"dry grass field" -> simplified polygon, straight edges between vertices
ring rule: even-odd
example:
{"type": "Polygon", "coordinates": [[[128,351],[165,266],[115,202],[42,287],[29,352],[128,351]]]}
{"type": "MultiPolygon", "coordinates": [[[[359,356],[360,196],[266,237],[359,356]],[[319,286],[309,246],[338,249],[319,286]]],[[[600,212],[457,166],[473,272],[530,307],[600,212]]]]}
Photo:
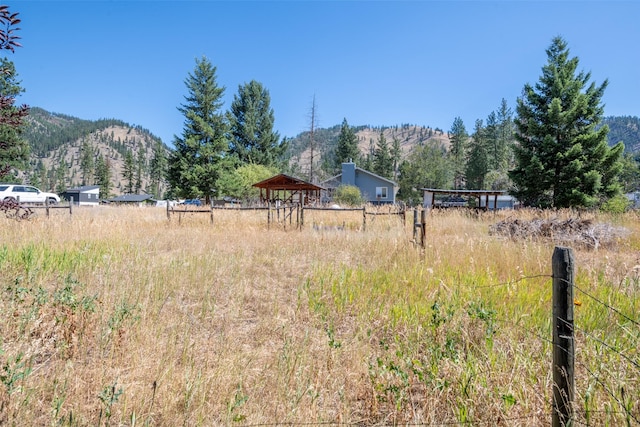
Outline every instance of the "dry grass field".
{"type": "MultiPolygon", "coordinates": [[[[191,214],[168,221],[164,209],[102,207],[54,212],[49,220],[41,214],[27,222],[0,218],[0,425],[78,426],[357,425],[461,425],[543,426],[551,423],[551,258],[555,243],[552,238],[510,239],[488,233],[493,224],[510,216],[526,220],[541,216],[565,216],[571,213],[504,212],[476,215],[458,211],[434,212],[428,218],[425,250],[412,243],[411,219],[405,227],[394,217],[368,218],[366,230],[361,232],[362,213],[307,212],[303,231],[267,225],[265,211],[216,211],[212,225],[207,214],[191,214]]],[[[618,217],[591,215],[592,221],[626,229],[605,246],[574,248],[577,267],[575,313],[576,335],[576,423],[580,425],[637,425],[640,419],[640,217],[633,213],[618,217]]]]}

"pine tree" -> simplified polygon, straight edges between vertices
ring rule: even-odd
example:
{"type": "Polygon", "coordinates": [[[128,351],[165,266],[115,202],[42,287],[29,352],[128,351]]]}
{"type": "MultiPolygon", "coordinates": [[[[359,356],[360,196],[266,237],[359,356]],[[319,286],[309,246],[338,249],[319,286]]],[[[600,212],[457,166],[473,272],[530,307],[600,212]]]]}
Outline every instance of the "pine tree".
{"type": "Polygon", "coordinates": [[[203,56],[202,60],[196,60],[196,66],[193,72],[189,74],[185,82],[188,92],[185,101],[178,109],[185,117],[185,124],[181,137],[176,137],[174,142],[175,150],[170,156],[168,178],[173,193],[180,197],[205,197],[208,204],[212,192],[217,191],[217,180],[229,166],[227,153],[228,149],[228,143],[226,137],[228,127],[224,115],[219,111],[223,103],[222,98],[225,88],[218,85],[216,79],[216,69],[207,58],[203,56]]]}
{"type": "Polygon", "coordinates": [[[496,164],[498,170],[506,172],[512,164],[513,160],[512,149],[514,141],[515,133],[512,110],[509,108],[506,100],[502,99],[500,107],[496,112],[497,124],[497,136],[498,140],[496,154],[496,164]]]}
{"type": "Polygon", "coordinates": [[[352,127],[348,123],[346,118],[344,118],[341,127],[335,152],[334,163],[335,170],[340,170],[342,162],[359,162],[361,155],[358,146],[358,139],[352,127]]]}
{"type": "Polygon", "coordinates": [[[162,184],[164,183],[168,165],[165,145],[159,140],[157,140],[154,145],[153,150],[153,156],[150,162],[150,185],[152,194],[157,198],[161,198],[161,192],[162,184]]]}
{"type": "Polygon", "coordinates": [[[286,147],[279,142],[279,134],[273,130],[274,122],[274,112],[270,105],[270,94],[259,82],[253,80],[247,84],[239,86],[238,94],[234,96],[230,111],[227,115],[229,121],[231,134],[229,151],[237,156],[240,162],[244,164],[259,164],[269,167],[279,165],[286,147]]]}
{"type": "Polygon", "coordinates": [[[602,119],[603,107],[601,100],[608,82],[596,86],[593,82],[587,86],[591,73],[577,72],[578,57],[570,58],[566,42],[560,37],[555,37],[547,51],[548,62],[542,69],[542,75],[535,86],[525,85],[522,98],[518,98],[516,124],[518,130],[516,137],[518,143],[515,147],[516,168],[509,174],[516,187],[512,193],[526,205],[541,207],[583,207],[592,206],[605,198],[612,197],[620,192],[620,186],[617,180],[621,167],[619,159],[624,147],[622,143],[610,148],[607,144],[608,126],[598,127],[602,119]]]}
{"type": "Polygon", "coordinates": [[[67,163],[63,158],[59,163],[55,171],[55,192],[59,193],[63,193],[67,189],[68,167],[67,163]]]}
{"type": "Polygon", "coordinates": [[[131,151],[127,150],[125,155],[123,169],[123,175],[122,177],[125,182],[125,194],[133,194],[134,190],[134,185],[135,169],[133,156],[131,151]]]}
{"type": "Polygon", "coordinates": [[[95,165],[94,158],[94,148],[89,144],[87,140],[83,138],[81,148],[80,159],[81,181],[81,185],[87,185],[93,181],[94,169],[95,165]]]}
{"type": "Polygon", "coordinates": [[[373,158],[373,172],[383,177],[387,178],[391,178],[393,171],[393,163],[390,152],[389,146],[382,130],[379,135],[379,136],[373,158]]]}
{"type": "Polygon", "coordinates": [[[451,144],[450,152],[451,162],[454,174],[454,188],[457,189],[463,188],[466,151],[469,137],[464,124],[460,117],[456,117],[449,132],[451,144]]]}
{"type": "Polygon", "coordinates": [[[452,185],[453,175],[450,160],[446,153],[446,149],[443,146],[427,142],[425,145],[416,147],[410,152],[405,160],[400,164],[399,171],[399,188],[398,197],[413,204],[421,202],[422,198],[421,188],[448,188],[452,185]]]}
{"type": "Polygon", "coordinates": [[[467,189],[473,189],[478,190],[484,188],[486,174],[489,171],[486,145],[487,143],[485,133],[486,130],[483,126],[482,120],[478,119],[475,124],[474,132],[471,139],[468,151],[465,173],[466,185],[467,189]]]}
{"type": "Polygon", "coordinates": [[[111,165],[110,161],[106,155],[104,156],[98,156],[96,162],[96,166],[95,179],[94,184],[100,186],[99,194],[102,199],[108,199],[111,195],[112,184],[111,181],[111,165]]]}

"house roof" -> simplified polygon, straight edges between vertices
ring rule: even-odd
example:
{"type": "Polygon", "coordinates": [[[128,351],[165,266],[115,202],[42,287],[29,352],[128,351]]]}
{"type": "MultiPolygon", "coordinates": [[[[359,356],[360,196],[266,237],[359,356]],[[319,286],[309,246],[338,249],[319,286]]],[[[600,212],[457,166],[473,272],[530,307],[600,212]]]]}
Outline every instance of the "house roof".
{"type": "Polygon", "coordinates": [[[152,199],[152,196],[148,194],[124,194],[108,200],[111,202],[130,202],[134,203],[137,202],[141,202],[152,199]]]}
{"type": "MultiPolygon", "coordinates": [[[[369,171],[356,166],[355,169],[357,172],[361,172],[371,176],[388,183],[395,187],[399,186],[395,181],[388,179],[369,171]]],[[[341,181],[342,173],[334,176],[323,181],[322,182],[323,184],[328,185],[334,182],[340,183],[341,181]]]]}
{"type": "Polygon", "coordinates": [[[300,179],[283,174],[280,174],[254,184],[253,187],[262,188],[272,190],[323,190],[324,188],[300,179]]]}
{"type": "Polygon", "coordinates": [[[64,192],[85,192],[95,190],[100,188],[99,186],[95,185],[90,185],[92,186],[86,185],[88,186],[82,186],[74,188],[68,189],[64,192]]]}

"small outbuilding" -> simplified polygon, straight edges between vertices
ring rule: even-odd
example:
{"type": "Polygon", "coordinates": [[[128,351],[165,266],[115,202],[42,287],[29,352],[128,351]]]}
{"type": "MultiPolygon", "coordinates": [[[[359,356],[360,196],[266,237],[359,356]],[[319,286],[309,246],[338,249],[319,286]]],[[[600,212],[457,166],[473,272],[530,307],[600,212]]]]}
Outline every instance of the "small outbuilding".
{"type": "Polygon", "coordinates": [[[83,206],[96,206],[100,203],[99,196],[99,186],[82,186],[70,189],[69,189],[62,193],[62,198],[71,201],[72,197],[74,205],[83,206]]]}
{"type": "Polygon", "coordinates": [[[468,207],[470,199],[476,199],[475,207],[492,210],[498,205],[498,209],[507,208],[504,204],[511,203],[515,205],[515,199],[511,198],[507,198],[506,191],[500,190],[449,190],[441,189],[423,188],[423,208],[444,207],[468,207]],[[441,199],[436,199],[437,195],[441,199]]]}
{"type": "Polygon", "coordinates": [[[352,162],[342,163],[342,173],[327,180],[322,183],[327,189],[323,202],[331,202],[335,189],[341,185],[350,185],[359,188],[362,196],[366,202],[374,204],[394,204],[396,200],[395,198],[399,187],[396,182],[380,176],[364,169],[358,167],[352,162]]]}
{"type": "Polygon", "coordinates": [[[142,206],[145,204],[151,204],[155,205],[156,201],[151,195],[147,194],[125,194],[109,199],[109,203],[121,204],[142,206]]]}
{"type": "Polygon", "coordinates": [[[321,193],[324,188],[303,180],[283,174],[280,174],[254,184],[252,186],[260,189],[260,201],[263,203],[299,203],[303,206],[313,204],[319,201],[321,193]]]}

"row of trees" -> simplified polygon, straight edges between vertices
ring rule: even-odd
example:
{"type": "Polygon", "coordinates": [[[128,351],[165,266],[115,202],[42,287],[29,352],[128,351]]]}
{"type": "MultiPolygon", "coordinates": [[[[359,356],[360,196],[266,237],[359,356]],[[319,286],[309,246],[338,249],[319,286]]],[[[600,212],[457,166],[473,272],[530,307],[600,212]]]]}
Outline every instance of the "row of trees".
{"type": "Polygon", "coordinates": [[[281,167],[286,144],[281,141],[278,133],[273,130],[274,116],[269,93],[258,81],[252,81],[240,86],[228,112],[221,111],[225,88],[217,83],[216,69],[207,58],[197,59],[195,68],[185,81],[188,92],[184,103],[178,108],[185,118],[183,133],[174,140],[175,149],[170,156],[167,176],[173,195],[179,197],[204,197],[208,201],[212,195],[229,195],[243,198],[248,195],[247,180],[267,178],[281,167]]]}

